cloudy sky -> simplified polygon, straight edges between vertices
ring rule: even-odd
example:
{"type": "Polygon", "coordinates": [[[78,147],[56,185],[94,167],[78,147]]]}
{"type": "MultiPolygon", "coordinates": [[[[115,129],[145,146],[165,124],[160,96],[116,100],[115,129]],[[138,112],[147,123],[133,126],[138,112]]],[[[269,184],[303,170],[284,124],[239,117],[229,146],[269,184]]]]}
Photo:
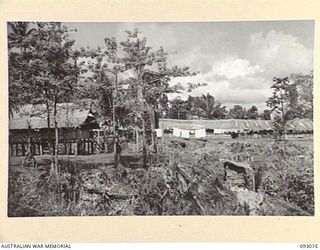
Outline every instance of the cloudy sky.
{"type": "MultiPolygon", "coordinates": [[[[261,21],[257,22],[233,22],[159,23],[64,23],[71,28],[76,28],[77,32],[72,33],[72,37],[76,40],[76,47],[88,46],[92,47],[103,46],[105,37],[116,37],[119,42],[125,38],[125,30],[132,30],[137,27],[147,39],[148,45],[156,49],[162,46],[169,52],[168,61],[170,65],[190,66],[192,70],[200,72],[197,76],[177,79],[173,82],[191,83],[206,82],[209,86],[196,89],[190,94],[197,95],[207,92],[215,96],[218,101],[229,107],[239,104],[248,108],[255,104],[261,110],[265,108],[264,102],[271,93],[270,88],[274,76],[282,77],[294,73],[308,74],[313,68],[314,34],[314,21],[261,21]]],[[[183,93],[178,95],[184,99],[189,93],[183,93]]]]}

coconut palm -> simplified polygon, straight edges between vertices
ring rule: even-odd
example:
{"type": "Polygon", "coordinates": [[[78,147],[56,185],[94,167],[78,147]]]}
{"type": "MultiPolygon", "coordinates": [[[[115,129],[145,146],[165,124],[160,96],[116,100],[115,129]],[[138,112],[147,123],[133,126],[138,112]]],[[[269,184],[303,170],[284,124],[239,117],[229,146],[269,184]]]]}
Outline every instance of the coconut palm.
{"type": "Polygon", "coordinates": [[[211,95],[208,92],[205,96],[203,93],[201,97],[194,97],[193,102],[193,107],[191,111],[192,113],[204,118],[209,119],[217,119],[224,118],[226,114],[226,107],[222,107],[220,103],[216,102],[215,98],[211,95]]]}
{"type": "Polygon", "coordinates": [[[31,46],[31,35],[34,30],[32,27],[30,30],[30,22],[9,22],[8,25],[8,45],[9,49],[14,48],[16,48],[20,49],[20,52],[24,51],[31,46]]]}

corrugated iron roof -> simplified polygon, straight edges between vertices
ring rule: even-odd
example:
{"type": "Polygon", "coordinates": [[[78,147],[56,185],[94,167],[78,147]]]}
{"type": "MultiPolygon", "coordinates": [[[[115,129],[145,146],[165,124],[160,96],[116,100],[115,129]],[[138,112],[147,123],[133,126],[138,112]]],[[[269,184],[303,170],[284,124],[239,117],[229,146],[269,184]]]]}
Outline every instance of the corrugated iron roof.
{"type": "MultiPolygon", "coordinates": [[[[244,120],[236,119],[214,120],[186,120],[166,119],[162,119],[160,123],[162,123],[164,128],[173,129],[173,128],[186,129],[191,129],[189,130],[198,129],[225,129],[252,130],[256,131],[265,130],[273,130],[273,125],[271,120],[244,120]]],[[[313,122],[308,119],[295,119],[287,122],[287,130],[306,131],[313,131],[313,122]]]]}
{"type": "Polygon", "coordinates": [[[210,129],[239,129],[262,130],[271,130],[272,128],[270,122],[271,121],[259,120],[239,120],[235,119],[219,120],[182,120],[168,119],[164,119],[162,120],[164,128],[169,128],[192,129],[199,129],[203,128],[210,129]]]}

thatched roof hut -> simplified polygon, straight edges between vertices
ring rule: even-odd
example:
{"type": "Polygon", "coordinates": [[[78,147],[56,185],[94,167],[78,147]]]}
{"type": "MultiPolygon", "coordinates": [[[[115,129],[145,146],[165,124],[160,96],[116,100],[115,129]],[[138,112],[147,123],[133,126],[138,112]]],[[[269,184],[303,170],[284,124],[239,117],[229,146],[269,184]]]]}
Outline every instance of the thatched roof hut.
{"type": "MultiPolygon", "coordinates": [[[[82,128],[91,124],[93,128],[98,128],[98,125],[96,119],[89,119],[94,116],[91,109],[80,108],[70,103],[65,103],[63,104],[59,104],[57,111],[57,120],[58,128],[82,128]]],[[[33,129],[41,129],[48,128],[47,113],[44,105],[37,105],[35,108],[31,105],[25,105],[19,112],[15,112],[12,119],[9,119],[9,130],[21,130],[30,128],[33,129]]],[[[50,127],[53,129],[54,125],[53,115],[51,111],[50,122],[50,127]]]]}
{"type": "MultiPolygon", "coordinates": [[[[31,105],[26,105],[21,108],[20,112],[15,112],[12,119],[9,120],[9,134],[10,156],[22,156],[26,154],[28,145],[31,145],[31,152],[34,154],[45,154],[49,153],[50,149],[49,145],[54,145],[56,139],[52,112],[50,112],[49,127],[48,126],[48,115],[44,105],[39,105],[35,106],[31,105]]],[[[57,111],[57,119],[59,146],[59,154],[90,154],[94,152],[94,143],[92,129],[96,129],[100,127],[91,109],[80,108],[71,103],[67,103],[65,104],[59,104],[57,111]]]]}

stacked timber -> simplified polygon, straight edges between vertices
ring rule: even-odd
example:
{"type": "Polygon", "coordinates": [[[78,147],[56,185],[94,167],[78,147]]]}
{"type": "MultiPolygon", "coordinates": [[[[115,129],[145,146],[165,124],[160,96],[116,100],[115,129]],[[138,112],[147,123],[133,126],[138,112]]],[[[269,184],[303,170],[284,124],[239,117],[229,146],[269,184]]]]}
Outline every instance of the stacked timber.
{"type": "Polygon", "coordinates": [[[232,186],[245,186],[245,178],[244,174],[240,173],[235,172],[237,171],[227,170],[226,173],[226,182],[232,186]]]}

